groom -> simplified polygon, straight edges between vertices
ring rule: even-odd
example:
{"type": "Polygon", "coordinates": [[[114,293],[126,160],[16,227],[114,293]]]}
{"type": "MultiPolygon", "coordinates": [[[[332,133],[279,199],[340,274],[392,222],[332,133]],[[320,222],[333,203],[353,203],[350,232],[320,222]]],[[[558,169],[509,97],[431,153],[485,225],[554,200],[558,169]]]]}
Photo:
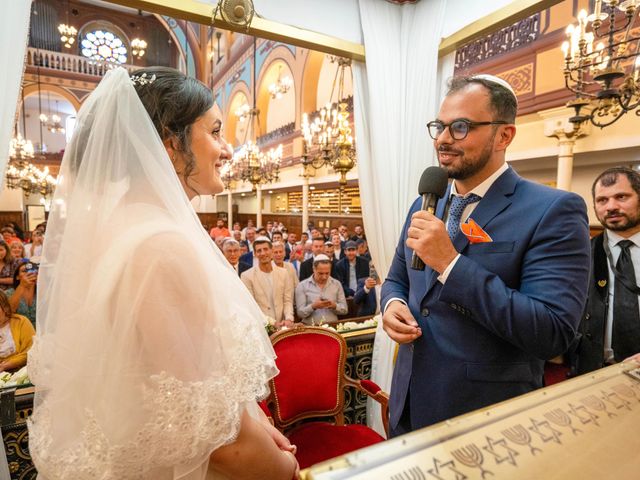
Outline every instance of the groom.
{"type": "Polygon", "coordinates": [[[428,124],[441,165],[453,180],[443,199],[439,201],[434,216],[420,209],[421,199],[413,203],[398,244],[391,268],[382,290],[383,322],[386,333],[400,345],[393,376],[390,401],[392,435],[399,435],[543,387],[543,361],[563,353],[573,340],[586,299],[589,268],[589,235],[585,202],[578,196],[521,179],[505,162],[505,152],[516,134],[517,99],[509,84],[494,76],[454,77],[435,121],[428,124]],[[414,252],[426,263],[425,271],[411,270],[411,257],[414,252]],[[470,241],[465,233],[472,224],[478,236],[470,241]]]}

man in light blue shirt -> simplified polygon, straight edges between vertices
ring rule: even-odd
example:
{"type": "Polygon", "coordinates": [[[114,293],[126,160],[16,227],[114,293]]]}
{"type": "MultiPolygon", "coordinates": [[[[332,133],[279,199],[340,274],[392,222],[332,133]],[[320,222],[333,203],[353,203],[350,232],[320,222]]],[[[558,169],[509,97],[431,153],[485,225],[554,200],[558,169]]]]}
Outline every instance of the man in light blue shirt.
{"type": "Polygon", "coordinates": [[[315,257],[313,264],[313,275],[297,284],[295,297],[298,315],[306,325],[317,325],[338,320],[338,316],[348,313],[348,308],[341,283],[337,280],[331,277],[331,260],[325,254],[320,254],[315,257]]]}

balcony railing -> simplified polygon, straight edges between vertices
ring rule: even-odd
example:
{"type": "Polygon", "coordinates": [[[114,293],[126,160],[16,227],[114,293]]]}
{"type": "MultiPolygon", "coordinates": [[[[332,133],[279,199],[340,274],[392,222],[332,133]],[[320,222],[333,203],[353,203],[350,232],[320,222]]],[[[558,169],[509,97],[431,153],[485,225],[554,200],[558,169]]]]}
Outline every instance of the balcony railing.
{"type": "MultiPolygon", "coordinates": [[[[49,70],[102,77],[108,71],[116,65],[108,62],[100,62],[76,55],[38,49],[29,47],[27,50],[27,66],[38,67],[49,70]]],[[[130,73],[140,67],[124,64],[117,65],[122,66],[130,73]]]]}

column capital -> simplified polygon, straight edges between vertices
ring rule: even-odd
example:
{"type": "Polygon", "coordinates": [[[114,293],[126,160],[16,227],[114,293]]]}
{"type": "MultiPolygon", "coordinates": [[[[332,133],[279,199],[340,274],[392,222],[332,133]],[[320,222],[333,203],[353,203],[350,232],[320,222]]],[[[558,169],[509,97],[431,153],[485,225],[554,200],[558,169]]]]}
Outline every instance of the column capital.
{"type": "Polygon", "coordinates": [[[560,116],[562,117],[547,118],[544,123],[544,133],[546,137],[558,138],[560,144],[561,143],[569,142],[573,144],[577,139],[586,136],[590,133],[590,125],[586,124],[582,124],[577,127],[569,121],[569,116],[560,116]]]}

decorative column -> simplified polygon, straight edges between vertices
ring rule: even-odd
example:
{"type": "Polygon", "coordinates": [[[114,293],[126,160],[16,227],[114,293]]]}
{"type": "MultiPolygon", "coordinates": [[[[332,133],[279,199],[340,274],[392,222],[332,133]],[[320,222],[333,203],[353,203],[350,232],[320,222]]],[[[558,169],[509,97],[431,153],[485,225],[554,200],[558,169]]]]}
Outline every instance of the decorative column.
{"type": "Polygon", "coordinates": [[[257,205],[257,210],[256,227],[262,227],[262,192],[261,185],[256,185],[257,205]]]}
{"type": "Polygon", "coordinates": [[[307,226],[309,221],[309,210],[308,206],[309,198],[309,177],[304,177],[302,188],[302,232],[306,231],[307,226]]]}
{"type": "Polygon", "coordinates": [[[571,184],[573,168],[573,151],[575,144],[576,138],[568,136],[563,132],[556,136],[558,139],[558,157],[557,180],[557,188],[568,191],[571,191],[571,184]]]}
{"type": "Polygon", "coordinates": [[[568,122],[568,119],[557,119],[545,123],[545,136],[558,139],[558,162],[556,187],[566,191],[570,191],[573,171],[573,166],[574,148],[576,140],[587,135],[584,125],[577,126],[568,122]]]}
{"type": "Polygon", "coordinates": [[[230,188],[229,187],[228,194],[227,202],[228,220],[228,228],[231,233],[233,226],[233,221],[232,200],[232,192],[230,188]]]}

